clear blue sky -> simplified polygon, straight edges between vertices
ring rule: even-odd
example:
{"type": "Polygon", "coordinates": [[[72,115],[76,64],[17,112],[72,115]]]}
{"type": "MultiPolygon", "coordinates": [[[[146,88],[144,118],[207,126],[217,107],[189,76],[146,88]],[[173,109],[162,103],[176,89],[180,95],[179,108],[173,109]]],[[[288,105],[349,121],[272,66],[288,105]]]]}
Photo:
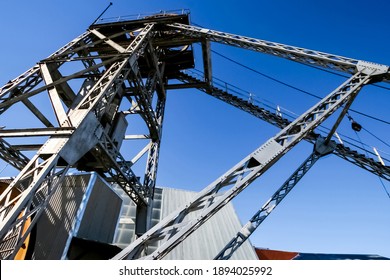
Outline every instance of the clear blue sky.
{"type": "MultiPolygon", "coordinates": [[[[192,23],[209,28],[379,63],[390,65],[389,40],[388,32],[390,25],[388,15],[390,4],[387,0],[359,1],[331,0],[318,3],[308,0],[292,1],[129,1],[113,1],[105,17],[152,13],[162,10],[190,9],[192,23]]],[[[332,155],[320,160],[261,226],[251,239],[254,246],[302,252],[378,254],[390,257],[390,200],[383,189],[378,177],[332,155]]],[[[252,151],[278,132],[276,128],[194,89],[169,92],[158,176],[158,185],[197,191],[201,190],[252,151]]],[[[38,0],[34,1],[4,1],[0,10],[1,41],[0,64],[0,85],[14,78],[86,30],[89,25],[107,5],[110,1],[77,1],[38,0]]],[[[212,44],[212,49],[237,61],[291,85],[323,97],[342,83],[345,79],[284,60],[240,49],[212,44]]],[[[271,102],[299,114],[318,101],[300,92],[278,84],[223,59],[213,54],[213,75],[254,93],[257,98],[271,102]]],[[[233,201],[241,221],[246,222],[310,153],[312,148],[310,144],[301,143],[233,201]]],[[[364,88],[353,105],[353,109],[389,121],[390,91],[370,86],[364,88]]],[[[387,143],[389,142],[389,126],[354,114],[350,114],[365,128],[387,143]]],[[[367,145],[377,147],[385,157],[390,158],[390,146],[380,142],[363,130],[358,136],[367,145]]],[[[344,120],[338,133],[357,139],[356,134],[351,130],[349,122],[344,120]]],[[[0,126],[11,122],[16,127],[23,127],[21,118],[16,121],[8,116],[0,116],[0,126]]],[[[6,168],[1,176],[12,174],[12,170],[6,168]]],[[[390,190],[389,182],[384,181],[386,188],[390,190]]]]}

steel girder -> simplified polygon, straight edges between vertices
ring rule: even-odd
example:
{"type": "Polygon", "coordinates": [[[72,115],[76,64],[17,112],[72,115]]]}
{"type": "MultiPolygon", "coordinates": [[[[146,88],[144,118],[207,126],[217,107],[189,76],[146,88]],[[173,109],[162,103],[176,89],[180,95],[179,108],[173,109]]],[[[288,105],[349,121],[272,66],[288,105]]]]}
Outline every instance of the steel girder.
{"type": "MultiPolygon", "coordinates": [[[[0,130],[0,137],[26,137],[43,136],[50,137],[42,145],[28,144],[23,146],[40,149],[31,160],[14,147],[24,147],[10,144],[1,139],[1,158],[21,171],[1,196],[0,201],[0,237],[1,259],[12,259],[23,244],[54,190],[61,182],[69,168],[98,172],[109,180],[118,184],[145,213],[153,196],[165,106],[164,69],[165,63],[159,59],[164,55],[164,49],[156,49],[152,42],[154,37],[158,35],[153,24],[145,24],[112,33],[93,26],[86,32],[17,78],[6,84],[0,91],[0,113],[4,113],[15,104],[22,102],[37,118],[45,127],[0,130]],[[137,114],[144,120],[150,134],[147,138],[150,142],[140,153],[140,157],[148,152],[144,183],[142,183],[132,170],[133,162],[126,160],[119,151],[125,131],[123,131],[122,139],[118,139],[116,126],[121,113],[119,109],[122,99],[131,101],[132,107],[131,114],[137,114]],[[43,93],[47,93],[58,125],[53,125],[47,116],[32,104],[31,97],[43,93]],[[63,75],[61,66],[78,62],[71,74],[63,75]],[[69,82],[76,79],[84,79],[81,87],[76,92],[69,82]],[[141,71],[149,71],[149,78],[144,82],[145,78],[141,71]],[[141,69],[139,60],[149,64],[141,69]],[[32,221],[26,229],[25,225],[28,219],[32,221]],[[21,192],[14,198],[15,191],[21,192]],[[82,70],[77,69],[82,64],[82,70]]],[[[139,216],[139,220],[147,226],[149,216],[139,216]]]]}
{"type": "MultiPolygon", "coordinates": [[[[49,88],[48,86],[44,86],[40,88],[36,89],[36,88],[43,80],[40,70],[39,63],[16,78],[12,80],[10,80],[7,84],[0,88],[0,114],[7,110],[11,105],[35,95],[49,88]]],[[[75,47],[88,37],[91,32],[87,31],[64,46],[48,57],[48,60],[56,59],[57,57],[61,57],[65,60],[71,58],[75,53],[75,47]]],[[[61,83],[61,81],[56,82],[58,83],[54,83],[50,86],[54,86],[61,83]]]]}
{"type": "Polygon", "coordinates": [[[335,142],[326,143],[326,139],[320,136],[316,142],[312,153],[282,185],[272,196],[252,217],[236,234],[217,255],[214,259],[217,260],[228,260],[253,233],[278,205],[290,192],[317,161],[317,160],[326,155],[332,153],[336,145],[335,142]]]}
{"type": "Polygon", "coordinates": [[[0,259],[13,259],[20,249],[44,210],[48,200],[62,181],[66,173],[70,166],[66,165],[64,166],[58,163],[60,158],[58,154],[54,154],[47,159],[42,161],[37,153],[30,161],[9,186],[1,195],[1,213],[0,211],[1,223],[0,232],[1,236],[0,249],[0,259]]]}
{"type": "MultiPolygon", "coordinates": [[[[53,126],[47,119],[28,99],[29,97],[33,96],[46,89],[48,87],[43,87],[37,90],[36,87],[38,87],[43,80],[41,76],[39,64],[37,64],[16,78],[8,82],[7,84],[0,88],[0,115],[2,114],[15,103],[22,101],[33,113],[40,120],[48,127],[53,126]]],[[[2,148],[0,154],[1,159],[9,163],[18,170],[22,170],[29,160],[19,151],[15,151],[10,144],[1,139],[2,148]]],[[[88,36],[89,32],[86,32],[81,35],[70,42],[48,57],[53,58],[59,55],[63,55],[71,50],[77,44],[88,36]]]]}
{"type": "MultiPolygon", "coordinates": [[[[354,59],[318,51],[277,43],[239,35],[222,32],[200,27],[178,23],[173,23],[167,25],[185,37],[195,39],[199,41],[208,40],[219,43],[264,53],[287,59],[292,61],[348,73],[353,74],[358,71],[359,65],[362,61],[354,59]]],[[[380,77],[378,81],[383,81],[388,82],[390,78],[390,73],[388,68],[385,74],[380,77]]],[[[374,68],[382,65],[368,62],[374,68]]]]}
{"type": "MultiPolygon", "coordinates": [[[[183,48],[179,52],[175,48],[201,41],[206,81],[198,83],[197,87],[204,87],[211,94],[211,74],[210,41],[226,44],[270,54],[299,62],[354,74],[349,80],[293,122],[269,114],[267,119],[284,129],[202,191],[192,202],[177,211],[143,235],[115,258],[138,258],[146,246],[156,240],[165,240],[157,251],[146,258],[155,259],[161,258],[262,174],[302,139],[308,139],[314,142],[318,135],[313,132],[316,127],[342,105],[350,104],[362,86],[370,82],[389,81],[388,67],[324,53],[191,26],[179,23],[187,21],[188,17],[145,18],[140,21],[92,25],[89,30],[0,89],[0,114],[21,101],[46,128],[34,128],[25,132],[28,136],[49,135],[48,139],[30,161],[17,149],[18,145],[11,145],[3,140],[0,156],[22,171],[1,196],[0,203],[0,247],[5,250],[1,258],[12,258],[21,246],[54,189],[58,186],[69,168],[78,168],[82,170],[96,170],[110,180],[118,183],[139,206],[140,217],[148,218],[148,201],[152,198],[157,170],[165,103],[165,84],[167,80],[183,77],[176,72],[193,66],[183,48]],[[125,139],[148,139],[149,143],[130,161],[125,160],[113,134],[119,107],[123,98],[130,100],[131,108],[125,114],[138,114],[145,122],[150,135],[126,135],[125,139]],[[58,126],[34,105],[30,98],[43,92],[48,94],[58,126]],[[137,178],[130,167],[148,152],[143,185],[137,178]],[[62,74],[62,66],[73,62],[82,64],[84,68],[67,75],[62,74]],[[183,54],[183,59],[179,64],[169,63],[169,55],[164,57],[166,51],[171,54],[183,54]],[[85,79],[79,90],[75,91],[69,82],[75,79],[85,79]],[[188,215],[191,211],[199,213],[198,219],[189,220],[188,215]],[[32,226],[24,231],[26,220],[32,218],[32,226]],[[10,195],[16,190],[22,193],[15,198],[10,195]]],[[[364,160],[357,159],[338,146],[342,157],[364,168],[379,171],[364,160]]],[[[226,98],[219,93],[219,98],[254,114],[258,108],[250,109],[235,97],[226,98]]],[[[18,136],[17,131],[1,131],[2,136],[18,136]]],[[[260,108],[261,116],[268,113],[260,108]]],[[[32,144],[25,147],[36,148],[32,144]]]]}
{"type": "Polygon", "coordinates": [[[252,217],[237,233],[226,245],[217,255],[214,259],[217,260],[226,260],[230,258],[237,250],[252,234],[271,213],[276,207],[287,195],[297,184],[300,180],[310,169],[317,161],[322,155],[313,152],[299,167],[283,184],[262,207],[252,217]]]}
{"type": "MultiPolygon", "coordinates": [[[[175,23],[167,25],[185,38],[200,41],[203,47],[205,41],[210,41],[238,47],[272,55],[293,61],[352,74],[364,68],[369,69],[373,69],[379,67],[384,73],[370,82],[390,82],[390,72],[388,66],[378,64],[326,53],[298,47],[237,35],[179,23],[175,23]]],[[[205,74],[205,81],[202,81],[182,72],[177,75],[179,80],[185,81],[188,87],[195,87],[215,97],[252,114],[268,122],[281,128],[286,127],[290,122],[289,120],[281,117],[263,108],[257,106],[228,93],[224,90],[212,85],[208,71],[205,74]]],[[[338,156],[360,167],[385,179],[390,181],[390,167],[386,166],[339,143],[333,153],[338,156]]],[[[304,138],[314,143],[319,134],[312,132],[304,138]]]]}
{"type": "Polygon", "coordinates": [[[29,160],[27,157],[13,146],[7,142],[3,139],[0,138],[0,158],[15,168],[19,170],[22,170],[29,160]]]}
{"type": "Polygon", "coordinates": [[[363,69],[355,74],[338,88],[327,96],[301,116],[284,128],[277,134],[208,186],[186,205],[175,211],[114,257],[114,259],[135,259],[140,258],[149,244],[156,241],[161,241],[160,246],[151,254],[143,258],[148,259],[161,259],[167,254],[178,244],[210,218],[258,177],[260,176],[301,140],[309,134],[328,117],[340,107],[351,102],[364,85],[370,83],[372,79],[385,73],[381,67],[372,70],[363,69]],[[190,218],[189,213],[196,213],[196,218],[190,218]]]}
{"type": "MultiPolygon", "coordinates": [[[[275,113],[263,108],[258,104],[250,102],[234,95],[219,87],[206,83],[199,79],[187,73],[181,72],[177,76],[179,80],[189,85],[194,86],[198,89],[216,98],[253,115],[254,116],[282,129],[291,123],[289,119],[281,117],[275,113]]],[[[333,152],[337,156],[386,180],[390,182],[390,166],[386,166],[375,160],[350,148],[344,144],[337,144],[333,152]]],[[[304,139],[314,144],[320,134],[313,131],[313,132],[307,135],[304,139]]]]}

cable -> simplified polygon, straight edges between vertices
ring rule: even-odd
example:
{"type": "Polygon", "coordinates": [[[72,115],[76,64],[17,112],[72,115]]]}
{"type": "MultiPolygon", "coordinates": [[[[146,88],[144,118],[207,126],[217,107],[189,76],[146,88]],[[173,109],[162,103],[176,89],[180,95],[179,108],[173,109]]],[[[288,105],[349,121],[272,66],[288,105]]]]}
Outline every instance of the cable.
{"type": "MultiPolygon", "coordinates": [[[[373,152],[363,147],[362,147],[361,143],[357,140],[341,133],[337,133],[341,136],[342,136],[343,143],[349,144],[348,145],[348,147],[353,147],[357,149],[357,150],[361,150],[365,153],[368,158],[376,157],[377,155],[373,152]],[[358,143],[356,144],[352,143],[351,141],[358,143]],[[351,140],[352,141],[344,140],[347,139],[351,140]],[[368,157],[368,155],[372,156],[373,157],[368,157]]],[[[324,133],[324,134],[328,134],[330,130],[330,129],[323,126],[319,126],[324,129],[317,128],[318,131],[324,133]]],[[[390,160],[389,159],[382,156],[382,160],[383,160],[386,162],[390,162],[390,160]]],[[[389,155],[388,153],[381,151],[383,153],[387,155],[389,155]]],[[[364,146],[372,146],[370,145],[364,144],[364,146]]]]}
{"type": "Polygon", "coordinates": [[[8,167],[9,163],[8,163],[0,170],[0,174],[8,167]]]}
{"type": "MultiPolygon", "coordinates": [[[[297,61],[296,62],[308,67],[310,67],[324,72],[332,74],[336,76],[344,77],[345,78],[349,78],[349,76],[326,69],[313,65],[307,64],[297,61]]],[[[384,89],[390,91],[390,88],[376,84],[370,84],[368,85],[384,89]]]]}
{"type": "MultiPolygon", "coordinates": [[[[378,176],[378,178],[382,186],[382,187],[387,195],[390,200],[390,194],[385,185],[382,179],[378,176]]],[[[356,130],[355,133],[361,144],[364,150],[364,144],[361,139],[356,130]]]]}
{"type": "MultiPolygon", "coordinates": [[[[247,99],[248,97],[252,95],[252,100],[261,105],[271,110],[276,110],[278,105],[266,99],[262,98],[260,99],[256,97],[254,99],[252,93],[248,91],[238,87],[214,76],[213,77],[213,84],[222,87],[220,88],[225,87],[227,92],[232,92],[239,96],[240,96],[247,99]],[[272,105],[268,105],[265,103],[268,103],[272,105]],[[273,105],[274,107],[270,106],[273,105]]],[[[204,75],[204,73],[203,72],[199,70],[194,68],[195,69],[187,70],[187,71],[196,76],[198,76],[202,79],[204,75]]],[[[291,118],[292,119],[294,119],[294,116],[284,113],[288,112],[294,115],[295,115],[295,117],[299,116],[299,115],[291,111],[290,111],[283,107],[279,107],[283,110],[283,114],[291,118]]]]}
{"type": "Polygon", "coordinates": [[[354,120],[349,113],[350,112],[347,112],[347,116],[349,120],[350,120],[352,124],[352,127],[355,131],[357,126],[357,131],[360,131],[362,129],[381,142],[387,146],[390,147],[390,145],[372,133],[366,129],[354,120]]]}
{"type": "MultiPolygon", "coordinates": [[[[268,100],[264,99],[253,98],[253,94],[248,91],[226,82],[214,76],[212,77],[213,83],[222,88],[225,87],[227,92],[235,93],[236,95],[241,97],[247,99],[251,98],[252,102],[258,103],[261,107],[270,109],[272,111],[277,109],[277,107],[281,108],[283,115],[288,117],[291,120],[295,119],[299,115],[285,108],[281,107],[274,103],[268,100]],[[271,106],[266,104],[267,103],[271,104],[271,106]]],[[[365,155],[378,156],[371,151],[363,147],[362,147],[360,142],[355,139],[341,133],[338,134],[343,137],[343,142],[347,143],[351,146],[364,151],[367,154],[365,155]],[[357,144],[344,140],[348,139],[352,141],[357,142],[357,144]]],[[[204,74],[201,70],[195,69],[188,70],[192,75],[199,76],[202,80],[204,74]]],[[[321,124],[317,130],[325,134],[329,133],[330,129],[322,125],[321,124]]],[[[369,133],[374,137],[386,145],[389,146],[389,145],[378,137],[371,133],[365,129],[369,133]]],[[[352,117],[347,113],[348,118],[352,121],[352,117]]],[[[390,161],[386,158],[382,158],[387,162],[390,161]]],[[[370,145],[364,144],[366,146],[370,145]]]]}
{"type": "MultiPolygon", "coordinates": [[[[379,175],[378,178],[379,179],[382,186],[382,187],[387,195],[390,200],[390,194],[385,185],[383,182],[383,181],[380,177],[379,175]]],[[[362,149],[365,150],[366,150],[365,145],[362,141],[359,135],[355,129],[354,130],[354,131],[359,141],[362,146],[362,149]]],[[[348,119],[350,120],[352,124],[355,122],[353,118],[350,116],[348,112],[347,113],[348,119]]],[[[368,157],[368,154],[365,155],[368,157]]]]}
{"type": "Polygon", "coordinates": [[[210,51],[219,56],[220,56],[225,59],[242,67],[247,69],[260,75],[276,82],[283,85],[288,87],[306,94],[316,98],[318,99],[322,99],[321,97],[291,85],[277,79],[258,71],[258,70],[255,69],[245,65],[239,62],[225,56],[215,51],[212,50],[210,51]]]}
{"type": "MultiPolygon", "coordinates": [[[[346,78],[348,78],[348,76],[343,74],[339,73],[326,69],[314,65],[306,64],[298,61],[294,61],[308,67],[310,67],[325,72],[338,76],[346,78]]],[[[389,90],[390,92],[390,88],[383,86],[382,86],[375,84],[371,84],[371,86],[373,86],[387,90],[389,90]]],[[[199,27],[204,28],[204,27],[200,25],[193,22],[192,23],[193,25],[199,27]]],[[[216,52],[212,51],[213,52],[219,55],[224,56],[216,52]]]]}
{"type": "MultiPolygon", "coordinates": [[[[277,105],[282,111],[283,115],[293,120],[300,115],[276,104],[268,100],[261,98],[263,99],[253,98],[252,96],[252,100],[259,104],[263,107],[268,109],[272,111],[277,110],[277,105]],[[268,106],[266,103],[272,104],[268,106]]],[[[221,87],[226,87],[226,91],[229,91],[235,94],[244,98],[248,98],[252,93],[248,91],[226,82],[214,76],[213,77],[213,83],[221,87]]],[[[343,141],[356,148],[361,149],[367,154],[367,153],[373,156],[377,155],[367,149],[363,149],[358,145],[357,145],[345,140],[346,139],[356,142],[360,144],[357,140],[346,135],[341,133],[337,133],[343,138],[343,141]]],[[[196,76],[203,78],[204,73],[198,69],[186,70],[196,76]]],[[[322,125],[317,129],[325,134],[329,133],[330,129],[322,125]]],[[[378,140],[390,147],[389,145],[378,137],[371,133],[367,130],[363,128],[366,131],[378,140]]],[[[370,145],[364,144],[368,147],[370,145]]],[[[384,159],[388,162],[390,160],[384,159]]]]}
{"type": "MultiPolygon", "coordinates": [[[[275,78],[261,72],[253,68],[243,64],[224,55],[220,53],[213,50],[211,50],[211,52],[227,60],[244,68],[262,76],[285,86],[293,89],[317,99],[321,99],[323,98],[319,96],[312,93],[299,88],[292,85],[279,80],[275,78]]],[[[381,119],[352,109],[350,109],[350,111],[363,116],[374,120],[380,122],[390,125],[390,122],[381,119]]],[[[340,74],[314,66],[310,66],[310,67],[336,75],[344,77],[348,77],[347,76],[340,74]]],[[[390,88],[379,86],[377,86],[388,90],[390,90],[390,88]]],[[[305,65],[307,64],[302,64],[305,65]]]]}
{"type": "Polygon", "coordinates": [[[390,122],[377,118],[373,116],[368,115],[358,111],[351,109],[350,110],[350,111],[363,116],[374,120],[380,122],[384,123],[388,125],[390,125],[390,122]]]}
{"type": "Polygon", "coordinates": [[[376,136],[372,133],[363,127],[362,128],[362,129],[378,140],[387,146],[390,147],[390,145],[387,143],[383,141],[383,140],[376,136]]]}
{"type": "MultiPolygon", "coordinates": [[[[318,99],[322,99],[321,97],[314,94],[301,89],[279,80],[263,73],[255,69],[245,65],[239,62],[217,52],[211,49],[211,52],[225,59],[242,67],[260,75],[271,80],[288,87],[308,95],[318,99]]],[[[350,111],[383,123],[390,125],[390,122],[368,115],[352,109],[350,111]]],[[[336,75],[345,77],[347,76],[337,73],[318,67],[310,65],[304,64],[304,65],[312,67],[316,69],[336,75]]],[[[366,156],[369,157],[368,152],[364,144],[357,133],[357,132],[354,128],[354,131],[362,147],[361,149],[366,152],[366,156]]],[[[388,197],[390,200],[390,194],[386,188],[381,178],[378,176],[382,186],[388,197]]],[[[364,130],[380,141],[386,145],[390,147],[387,143],[377,137],[367,130],[365,128],[364,130]]],[[[385,86],[373,85],[383,89],[390,90],[390,88],[384,87],[385,86]]],[[[347,112],[349,120],[353,121],[352,116],[351,118],[347,112]]],[[[363,128],[361,126],[359,130],[363,128]]],[[[195,24],[200,27],[202,26],[195,24]]]]}
{"type": "MultiPolygon", "coordinates": [[[[252,101],[259,104],[263,107],[270,109],[271,111],[276,110],[278,105],[282,110],[283,115],[286,116],[292,120],[299,116],[298,114],[276,104],[268,100],[255,98],[252,97],[252,101]],[[274,106],[274,107],[266,104],[266,102],[274,106]]],[[[213,77],[213,83],[221,87],[226,87],[226,91],[229,91],[233,93],[246,99],[252,94],[248,91],[226,82],[214,76],[213,77]]],[[[341,133],[337,133],[343,137],[343,142],[348,143],[349,145],[362,150],[366,153],[366,155],[370,154],[372,157],[377,155],[367,149],[361,147],[361,143],[355,139],[341,133]],[[344,140],[348,139],[357,143],[359,144],[354,144],[349,141],[344,140]]],[[[190,74],[203,78],[204,73],[200,70],[193,68],[195,69],[187,70],[190,74]]],[[[322,125],[320,125],[317,129],[321,132],[325,134],[329,133],[330,129],[322,125]]],[[[369,130],[363,129],[374,137],[386,145],[390,147],[389,145],[378,137],[368,131],[369,130]]],[[[352,119],[348,112],[347,114],[349,119],[352,119]]],[[[390,161],[386,158],[382,158],[387,162],[390,161]]],[[[370,145],[364,144],[366,146],[370,145]]]]}
{"type": "Polygon", "coordinates": [[[378,180],[379,179],[381,184],[389,199],[390,199],[390,194],[386,188],[386,186],[385,186],[383,181],[381,177],[378,176],[378,180]]]}

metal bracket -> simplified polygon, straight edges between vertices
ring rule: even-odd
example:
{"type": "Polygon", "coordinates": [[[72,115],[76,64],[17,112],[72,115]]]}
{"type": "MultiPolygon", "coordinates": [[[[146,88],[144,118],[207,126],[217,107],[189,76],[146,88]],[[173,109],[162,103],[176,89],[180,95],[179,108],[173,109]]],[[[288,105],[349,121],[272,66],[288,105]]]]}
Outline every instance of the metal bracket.
{"type": "Polygon", "coordinates": [[[356,66],[358,71],[368,75],[376,74],[374,75],[383,74],[384,74],[388,73],[389,70],[389,66],[370,62],[359,60],[356,66]]]}
{"type": "Polygon", "coordinates": [[[314,150],[318,155],[323,156],[333,153],[333,152],[336,147],[336,143],[333,141],[329,141],[327,144],[325,138],[321,136],[319,136],[316,141],[314,146],[314,150]]]}

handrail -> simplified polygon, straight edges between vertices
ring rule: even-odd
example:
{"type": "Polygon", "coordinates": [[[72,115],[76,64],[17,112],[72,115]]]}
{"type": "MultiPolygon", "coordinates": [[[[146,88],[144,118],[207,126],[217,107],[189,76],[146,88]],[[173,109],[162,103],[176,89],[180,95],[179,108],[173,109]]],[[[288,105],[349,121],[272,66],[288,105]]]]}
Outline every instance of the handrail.
{"type": "Polygon", "coordinates": [[[123,21],[136,20],[154,17],[160,17],[176,15],[189,15],[191,10],[187,9],[177,9],[175,10],[165,10],[167,11],[160,10],[159,12],[155,13],[148,13],[144,14],[140,13],[138,14],[121,16],[106,18],[102,18],[96,21],[94,24],[103,24],[110,23],[119,22],[123,21]]]}

